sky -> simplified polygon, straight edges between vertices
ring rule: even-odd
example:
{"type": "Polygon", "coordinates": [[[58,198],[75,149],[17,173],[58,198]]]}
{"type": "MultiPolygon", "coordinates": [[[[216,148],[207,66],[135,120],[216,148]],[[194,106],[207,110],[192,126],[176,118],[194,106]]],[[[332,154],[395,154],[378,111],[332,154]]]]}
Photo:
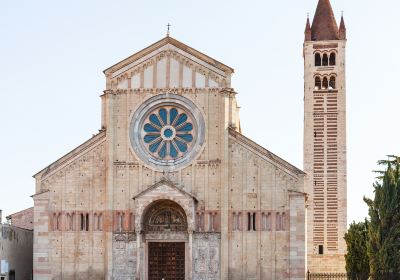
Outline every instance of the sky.
{"type": "MultiPolygon", "coordinates": [[[[129,0],[95,1],[14,0],[0,2],[0,118],[1,122],[0,141],[0,207],[4,216],[32,206],[35,183],[33,175],[95,134],[100,127],[100,96],[105,88],[103,70],[164,37],[167,23],[171,23],[171,36],[235,69],[232,85],[238,93],[242,133],[299,168],[303,167],[303,67],[302,48],[307,12],[313,17],[318,0],[260,0],[146,1],[129,0]]],[[[398,127],[400,96],[398,88],[400,57],[398,49],[400,42],[400,19],[398,12],[400,4],[399,0],[331,0],[337,20],[343,10],[348,32],[347,60],[348,222],[361,220],[369,214],[362,196],[372,197],[375,175],[371,171],[378,168],[376,162],[390,154],[400,155],[400,131],[398,127]]]]}

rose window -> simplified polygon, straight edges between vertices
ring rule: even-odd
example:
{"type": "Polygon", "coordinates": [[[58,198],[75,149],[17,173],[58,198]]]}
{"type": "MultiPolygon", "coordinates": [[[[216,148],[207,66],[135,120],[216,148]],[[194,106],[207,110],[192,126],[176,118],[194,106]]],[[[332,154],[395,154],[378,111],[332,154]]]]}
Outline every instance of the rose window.
{"type": "Polygon", "coordinates": [[[177,170],[189,164],[199,155],[204,145],[205,133],[205,126],[203,114],[195,104],[187,98],[176,94],[165,93],[151,97],[140,105],[132,115],[129,135],[130,133],[131,146],[135,154],[143,163],[156,169],[169,172],[177,170]]]}
{"type": "Polygon", "coordinates": [[[148,150],[152,155],[161,159],[175,159],[183,156],[187,152],[193,141],[193,134],[192,134],[194,127],[186,112],[185,112],[179,108],[173,107],[164,107],[156,110],[149,115],[148,119],[145,123],[143,128],[144,132],[144,136],[143,140],[146,144],[148,150]]]}

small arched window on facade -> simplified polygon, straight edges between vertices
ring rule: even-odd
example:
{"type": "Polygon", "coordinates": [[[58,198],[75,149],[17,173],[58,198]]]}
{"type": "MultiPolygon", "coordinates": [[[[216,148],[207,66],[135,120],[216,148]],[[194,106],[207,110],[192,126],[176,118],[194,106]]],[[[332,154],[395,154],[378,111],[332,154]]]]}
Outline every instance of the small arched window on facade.
{"type": "Polygon", "coordinates": [[[315,90],[320,90],[321,88],[321,78],[317,76],[316,78],[315,76],[315,90]]]}
{"type": "Polygon", "coordinates": [[[84,214],[86,213],[81,213],[80,216],[80,230],[83,231],[89,231],[89,215],[88,213],[84,214]]]}
{"type": "Polygon", "coordinates": [[[323,55],[322,62],[322,66],[328,66],[328,59],[329,61],[328,56],[326,53],[323,55]]]}
{"type": "Polygon", "coordinates": [[[329,65],[331,66],[335,66],[336,64],[336,54],[337,53],[333,52],[330,54],[329,61],[329,65]]]}
{"type": "Polygon", "coordinates": [[[328,82],[328,78],[326,77],[324,77],[322,83],[322,89],[324,90],[328,89],[329,83],[328,82]]]}
{"type": "Polygon", "coordinates": [[[320,53],[315,53],[315,66],[321,66],[321,57],[320,53]]]}
{"type": "Polygon", "coordinates": [[[331,76],[329,82],[329,89],[336,89],[336,78],[335,76],[331,76]]]}

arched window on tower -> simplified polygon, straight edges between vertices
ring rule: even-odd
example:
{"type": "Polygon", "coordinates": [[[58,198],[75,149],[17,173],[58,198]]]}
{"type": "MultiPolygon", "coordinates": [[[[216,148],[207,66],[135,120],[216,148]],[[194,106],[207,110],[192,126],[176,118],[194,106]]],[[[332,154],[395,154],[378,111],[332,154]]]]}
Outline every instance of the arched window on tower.
{"type": "Polygon", "coordinates": [[[328,66],[328,59],[329,61],[328,56],[326,53],[323,55],[322,62],[322,66],[328,66]]]}
{"type": "Polygon", "coordinates": [[[336,89],[336,78],[335,76],[331,76],[329,82],[329,89],[336,89]]]}
{"type": "Polygon", "coordinates": [[[328,82],[328,78],[326,77],[324,77],[322,83],[322,89],[324,90],[328,89],[329,83],[328,82]]]}
{"type": "Polygon", "coordinates": [[[315,53],[315,66],[321,66],[321,57],[320,53],[315,53]]]}
{"type": "Polygon", "coordinates": [[[333,52],[330,54],[329,61],[329,65],[331,66],[335,66],[336,64],[336,54],[337,53],[333,52]]]}
{"type": "Polygon", "coordinates": [[[320,90],[321,88],[321,78],[317,76],[316,78],[315,76],[315,90],[320,90]]]}

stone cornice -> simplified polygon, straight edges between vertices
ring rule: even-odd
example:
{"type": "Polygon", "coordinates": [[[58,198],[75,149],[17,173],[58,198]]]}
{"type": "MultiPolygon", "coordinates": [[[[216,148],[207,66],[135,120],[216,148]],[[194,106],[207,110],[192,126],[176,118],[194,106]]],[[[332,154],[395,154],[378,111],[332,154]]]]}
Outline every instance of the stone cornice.
{"type": "Polygon", "coordinates": [[[206,55],[194,49],[171,37],[165,37],[159,41],[140,51],[112,66],[102,72],[106,75],[110,75],[115,72],[124,67],[143,57],[160,48],[165,45],[170,44],[207,63],[223,71],[228,74],[234,73],[234,69],[206,55]]]}
{"type": "Polygon", "coordinates": [[[305,173],[301,170],[284,160],[274,154],[243,135],[240,133],[231,128],[229,128],[229,133],[231,137],[250,148],[254,151],[258,153],[267,158],[279,166],[286,170],[291,171],[289,172],[296,175],[296,177],[300,175],[305,175],[305,173]]]}
{"type": "Polygon", "coordinates": [[[224,94],[226,96],[235,96],[237,93],[231,88],[140,88],[136,89],[113,89],[105,90],[103,95],[100,96],[109,95],[134,94],[141,94],[146,93],[157,94],[166,93],[166,92],[180,95],[185,94],[211,93],[224,94]]]}
{"type": "Polygon", "coordinates": [[[49,175],[63,166],[68,162],[73,159],[80,155],[89,149],[93,148],[94,145],[102,142],[105,141],[106,135],[105,129],[101,129],[99,133],[95,135],[90,139],[60,158],[40,171],[34,175],[33,176],[34,178],[38,179],[43,179],[44,177],[49,175]]]}
{"type": "Polygon", "coordinates": [[[139,193],[132,198],[134,200],[138,198],[156,188],[163,185],[166,185],[176,190],[186,196],[190,197],[195,201],[197,202],[198,200],[195,196],[190,193],[189,193],[178,187],[174,183],[167,179],[163,178],[160,181],[154,184],[148,188],[139,193]]]}

